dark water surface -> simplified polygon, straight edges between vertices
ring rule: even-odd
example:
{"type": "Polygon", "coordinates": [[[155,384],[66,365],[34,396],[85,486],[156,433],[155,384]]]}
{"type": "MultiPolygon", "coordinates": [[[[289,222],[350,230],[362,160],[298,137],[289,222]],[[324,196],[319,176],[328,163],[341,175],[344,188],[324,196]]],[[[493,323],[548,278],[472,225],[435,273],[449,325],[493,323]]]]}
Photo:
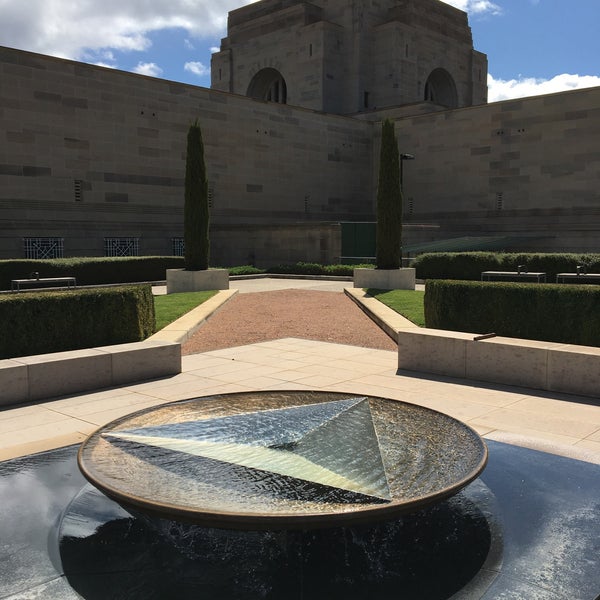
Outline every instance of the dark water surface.
{"type": "Polygon", "coordinates": [[[449,501],[394,521],[370,527],[359,526],[303,532],[240,532],[192,527],[161,520],[149,526],[143,517],[134,517],[85,482],[76,465],[77,446],[0,463],[0,598],[18,599],[188,599],[356,599],[361,598],[433,600],[450,598],[595,600],[600,593],[600,466],[495,442],[489,442],[489,463],[482,476],[449,501]]]}

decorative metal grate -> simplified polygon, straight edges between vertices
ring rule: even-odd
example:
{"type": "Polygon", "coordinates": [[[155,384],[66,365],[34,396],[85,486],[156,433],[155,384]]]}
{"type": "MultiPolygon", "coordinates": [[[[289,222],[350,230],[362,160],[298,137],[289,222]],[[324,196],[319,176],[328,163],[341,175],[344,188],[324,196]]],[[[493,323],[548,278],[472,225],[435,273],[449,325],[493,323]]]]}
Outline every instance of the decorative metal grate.
{"type": "Polygon", "coordinates": [[[185,256],[185,242],[183,237],[171,237],[172,247],[172,256],[185,256]]]}
{"type": "Polygon", "coordinates": [[[109,257],[130,256],[139,256],[139,238],[127,237],[111,238],[104,238],[104,255],[109,257]]]}
{"type": "Polygon", "coordinates": [[[31,238],[23,238],[25,258],[32,259],[40,259],[63,258],[64,254],[64,238],[52,237],[33,237],[31,238]]]}
{"type": "Polygon", "coordinates": [[[214,185],[212,182],[208,182],[207,192],[208,202],[209,209],[212,209],[214,204],[214,185]]]}
{"type": "Polygon", "coordinates": [[[82,201],[82,195],[83,181],[75,178],[74,183],[74,195],[75,201],[82,201]]]}

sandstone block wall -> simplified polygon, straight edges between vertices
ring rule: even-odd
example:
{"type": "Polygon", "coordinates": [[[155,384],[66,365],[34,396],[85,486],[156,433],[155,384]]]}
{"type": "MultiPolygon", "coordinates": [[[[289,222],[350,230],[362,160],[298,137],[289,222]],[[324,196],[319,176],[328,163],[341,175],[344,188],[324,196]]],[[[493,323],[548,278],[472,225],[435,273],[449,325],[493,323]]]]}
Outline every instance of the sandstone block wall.
{"type": "MultiPolygon", "coordinates": [[[[212,226],[303,224],[329,222],[372,219],[372,124],[342,117],[333,117],[302,109],[256,101],[220,92],[4,48],[0,50],[0,207],[0,257],[23,257],[23,236],[64,236],[64,255],[103,255],[104,237],[138,237],[140,254],[171,254],[171,238],[183,236],[183,191],[186,134],[190,123],[198,118],[202,127],[212,206],[212,226]]],[[[212,260],[227,267],[226,256],[215,254],[212,260]]]]}
{"type": "Polygon", "coordinates": [[[600,134],[600,87],[496,103],[489,105],[403,118],[397,122],[400,152],[415,154],[416,160],[404,164],[405,221],[408,225],[429,224],[440,228],[425,230],[411,229],[408,233],[410,242],[466,236],[493,235],[520,237],[519,247],[540,250],[598,251],[600,227],[600,153],[597,139],[600,134]]]}

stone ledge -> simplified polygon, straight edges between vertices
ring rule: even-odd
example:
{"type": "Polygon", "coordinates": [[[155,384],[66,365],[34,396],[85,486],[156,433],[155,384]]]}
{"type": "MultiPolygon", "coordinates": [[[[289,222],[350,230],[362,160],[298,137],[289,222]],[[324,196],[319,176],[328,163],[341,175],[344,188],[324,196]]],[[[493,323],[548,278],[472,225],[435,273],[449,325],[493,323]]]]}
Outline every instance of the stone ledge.
{"type": "Polygon", "coordinates": [[[0,360],[0,407],[48,399],[54,397],[72,394],[179,374],[182,368],[181,343],[187,340],[199,328],[226,302],[238,293],[237,289],[219,291],[216,295],[144,341],[133,343],[0,360]]]}
{"type": "Polygon", "coordinates": [[[351,299],[389,336],[395,341],[398,342],[398,331],[405,329],[411,329],[418,328],[418,326],[381,302],[361,288],[344,288],[344,293],[351,299]]]}
{"type": "Polygon", "coordinates": [[[181,344],[165,341],[145,341],[141,342],[0,360],[0,407],[46,399],[145,380],[174,375],[181,372],[181,344]]]}
{"type": "Polygon", "coordinates": [[[193,309],[148,338],[148,341],[161,341],[182,343],[188,340],[214,314],[227,302],[237,294],[239,290],[235,289],[229,289],[227,290],[221,290],[215,295],[200,305],[193,309]]]}
{"type": "Polygon", "coordinates": [[[600,348],[503,337],[493,337],[476,341],[476,334],[421,328],[402,330],[398,332],[398,369],[423,372],[469,379],[593,397],[598,398],[600,387],[600,348]]]}
{"type": "Polygon", "coordinates": [[[414,290],[416,279],[416,269],[408,267],[407,268],[387,269],[355,268],[353,271],[353,280],[355,288],[373,288],[389,290],[396,289],[407,289],[414,290]]]}

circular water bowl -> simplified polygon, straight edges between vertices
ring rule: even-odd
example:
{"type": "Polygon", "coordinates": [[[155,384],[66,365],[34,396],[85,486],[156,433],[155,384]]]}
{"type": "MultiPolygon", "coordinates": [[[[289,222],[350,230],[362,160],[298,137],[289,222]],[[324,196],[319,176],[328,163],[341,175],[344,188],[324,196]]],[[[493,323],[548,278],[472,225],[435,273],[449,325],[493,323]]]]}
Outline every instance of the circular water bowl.
{"type": "Polygon", "coordinates": [[[385,520],[420,509],[453,495],[477,477],[487,463],[487,448],[478,434],[464,424],[444,414],[426,408],[383,398],[339,393],[292,391],[268,391],[209,396],[169,404],[128,415],[97,430],[81,446],[77,460],[82,473],[93,485],[131,512],[210,527],[254,530],[322,528],[385,520]]]}

